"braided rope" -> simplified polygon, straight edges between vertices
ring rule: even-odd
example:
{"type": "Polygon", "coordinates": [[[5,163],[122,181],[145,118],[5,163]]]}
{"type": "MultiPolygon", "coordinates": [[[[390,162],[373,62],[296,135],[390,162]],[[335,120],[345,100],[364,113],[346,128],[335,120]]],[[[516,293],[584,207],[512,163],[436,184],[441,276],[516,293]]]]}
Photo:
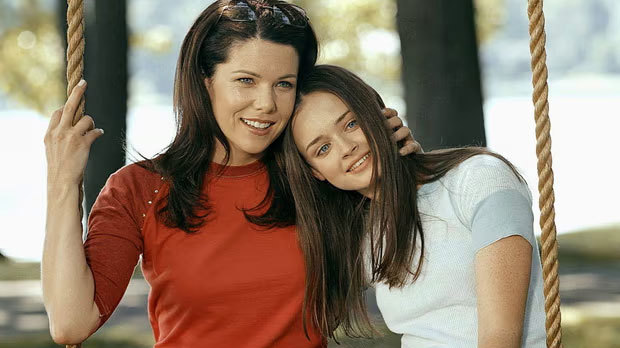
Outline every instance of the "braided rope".
{"type": "MultiPolygon", "coordinates": [[[[82,78],[84,67],[83,57],[85,44],[84,31],[83,0],[67,0],[68,7],[67,10],[67,21],[68,25],[67,36],[67,90],[67,97],[82,78]]],[[[82,98],[73,120],[74,126],[84,114],[84,98],[82,98]]],[[[83,210],[82,203],[84,195],[83,184],[83,179],[79,186],[79,207],[80,217],[83,217],[83,210]]],[[[67,348],[81,348],[80,344],[76,345],[66,345],[67,348]]]]}
{"type": "Polygon", "coordinates": [[[545,21],[543,9],[543,0],[528,0],[528,10],[530,41],[531,65],[533,74],[532,81],[534,89],[532,98],[535,108],[536,134],[536,150],[538,161],[537,166],[539,178],[538,188],[540,195],[539,199],[542,251],[547,338],[547,347],[562,347],[561,340],[561,321],[559,287],[558,266],[558,246],[556,236],[555,216],[554,203],[555,199],[553,185],[554,179],[552,165],[548,93],[546,57],[546,36],[544,28],[545,21]]]}

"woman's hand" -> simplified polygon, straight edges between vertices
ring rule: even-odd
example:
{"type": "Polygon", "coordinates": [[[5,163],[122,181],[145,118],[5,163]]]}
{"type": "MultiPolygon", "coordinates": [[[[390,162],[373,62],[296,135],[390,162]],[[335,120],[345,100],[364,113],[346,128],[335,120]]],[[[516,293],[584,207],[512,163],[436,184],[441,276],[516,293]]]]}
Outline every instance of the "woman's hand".
{"type": "Polygon", "coordinates": [[[393,141],[398,144],[402,140],[402,145],[399,150],[400,156],[405,156],[414,153],[423,153],[423,150],[421,146],[413,137],[413,135],[410,129],[404,125],[396,110],[388,108],[381,110],[386,118],[386,127],[394,132],[391,137],[393,141]]]}
{"type": "Polygon", "coordinates": [[[81,181],[92,143],[103,134],[103,130],[94,128],[94,120],[89,116],[83,116],[74,126],[72,123],[82,97],[86,89],[86,83],[83,79],[72,91],[65,105],[53,113],[44,139],[46,150],[48,181],[48,185],[78,185],[81,181]]]}

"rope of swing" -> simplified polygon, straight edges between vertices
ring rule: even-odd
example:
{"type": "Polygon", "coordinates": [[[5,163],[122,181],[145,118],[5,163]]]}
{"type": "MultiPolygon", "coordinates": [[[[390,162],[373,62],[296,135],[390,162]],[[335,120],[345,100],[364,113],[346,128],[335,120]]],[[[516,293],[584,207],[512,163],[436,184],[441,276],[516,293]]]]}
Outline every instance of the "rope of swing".
{"type": "MultiPolygon", "coordinates": [[[[540,195],[539,199],[542,252],[547,339],[547,347],[562,347],[561,340],[561,322],[558,269],[558,251],[556,235],[553,182],[550,129],[546,57],[546,36],[544,28],[543,0],[528,0],[528,9],[531,61],[533,90],[533,101],[535,109],[536,133],[536,150],[538,161],[537,167],[539,178],[538,188],[540,195]]],[[[67,14],[68,29],[67,34],[67,96],[83,77],[84,31],[83,0],[67,0],[68,5],[67,14]]],[[[82,99],[72,123],[74,124],[84,115],[84,99],[82,99]]],[[[79,186],[79,206],[80,216],[84,213],[81,203],[83,199],[83,182],[79,186]]],[[[65,346],[69,348],[80,348],[80,344],[65,346]]]]}
{"type": "Polygon", "coordinates": [[[561,338],[561,320],[558,271],[558,248],[556,232],[554,203],[555,199],[553,187],[554,178],[552,168],[551,142],[548,95],[548,74],[546,62],[546,36],[544,27],[545,21],[543,9],[543,0],[528,0],[528,9],[531,61],[533,92],[532,98],[535,109],[537,167],[539,179],[538,181],[540,218],[544,287],[547,340],[547,347],[557,348],[562,347],[561,338]]]}
{"type": "MultiPolygon", "coordinates": [[[[67,85],[67,98],[73,89],[83,77],[84,63],[83,59],[85,43],[84,36],[84,29],[83,0],[67,0],[67,21],[68,25],[67,34],[67,67],[66,71],[67,85]]],[[[82,203],[84,195],[83,178],[79,185],[79,193],[78,208],[80,213],[80,217],[83,216],[83,210],[82,203]]],[[[84,114],[84,98],[82,98],[73,120],[74,126],[84,114]]],[[[81,344],[75,345],[66,345],[66,348],[80,348],[81,344]]]]}

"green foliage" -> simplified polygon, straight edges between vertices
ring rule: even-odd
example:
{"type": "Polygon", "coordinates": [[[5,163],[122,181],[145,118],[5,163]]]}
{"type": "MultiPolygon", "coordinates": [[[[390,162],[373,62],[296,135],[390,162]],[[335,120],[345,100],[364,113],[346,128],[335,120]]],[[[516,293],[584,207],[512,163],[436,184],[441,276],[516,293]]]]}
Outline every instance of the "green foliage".
{"type": "Polygon", "coordinates": [[[12,5],[0,2],[0,47],[0,90],[21,104],[45,114],[50,114],[52,110],[59,107],[64,99],[63,58],[63,48],[56,24],[56,18],[53,12],[45,10],[38,0],[17,1],[12,5]]]}
{"type": "MultiPolygon", "coordinates": [[[[475,18],[478,43],[483,43],[489,40],[503,24],[506,16],[506,7],[505,0],[474,0],[475,18]]],[[[524,13],[520,15],[526,16],[528,14],[524,13]]]]}
{"type": "Polygon", "coordinates": [[[319,38],[322,52],[320,62],[338,65],[345,67],[356,72],[370,75],[388,80],[400,79],[400,56],[397,43],[396,50],[389,49],[392,42],[398,42],[395,19],[396,13],[396,1],[358,0],[339,1],[327,0],[299,0],[294,2],[306,9],[319,38]],[[376,48],[376,40],[369,44],[371,34],[380,35],[391,42],[385,46],[376,48]],[[376,49],[363,50],[364,41],[368,45],[372,45],[376,49]]]}

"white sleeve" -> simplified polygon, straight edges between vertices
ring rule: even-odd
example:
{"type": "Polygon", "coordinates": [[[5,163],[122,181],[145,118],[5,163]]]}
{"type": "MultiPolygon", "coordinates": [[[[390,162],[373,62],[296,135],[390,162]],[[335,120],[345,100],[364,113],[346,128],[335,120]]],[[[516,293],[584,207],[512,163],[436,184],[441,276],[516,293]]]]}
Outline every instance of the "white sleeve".
{"type": "Polygon", "coordinates": [[[474,247],[477,251],[503,238],[514,235],[521,235],[535,248],[536,242],[533,231],[533,219],[531,195],[526,183],[520,179],[506,163],[499,159],[488,155],[477,155],[463,162],[457,169],[453,182],[456,184],[451,195],[452,204],[459,219],[472,233],[474,247]]]}

